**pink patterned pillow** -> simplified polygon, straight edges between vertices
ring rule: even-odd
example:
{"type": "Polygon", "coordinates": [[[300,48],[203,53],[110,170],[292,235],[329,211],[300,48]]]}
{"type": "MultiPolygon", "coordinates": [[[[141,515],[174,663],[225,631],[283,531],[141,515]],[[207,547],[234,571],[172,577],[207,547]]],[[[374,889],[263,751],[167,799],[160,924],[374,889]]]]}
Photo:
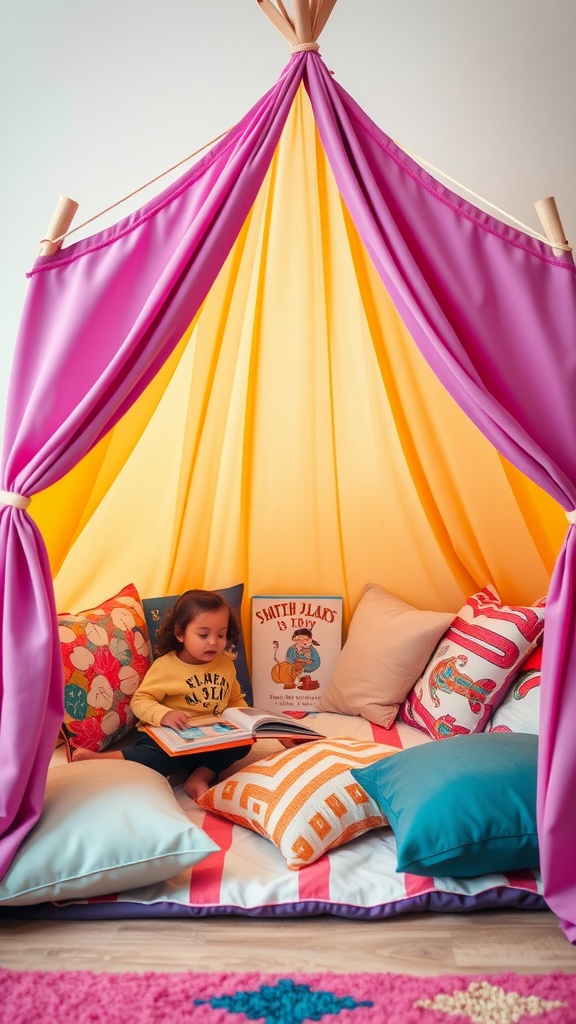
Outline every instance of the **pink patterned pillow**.
{"type": "Polygon", "coordinates": [[[116,595],[95,608],[75,614],[61,614],[58,618],[65,687],[65,714],[63,730],[66,739],[74,747],[82,746],[95,751],[101,751],[120,738],[134,725],[134,715],[130,708],[130,701],[151,663],[151,651],[142,603],[135,586],[131,583],[116,595]]]}
{"type": "Polygon", "coordinates": [[[544,603],[532,607],[503,605],[495,588],[489,585],[468,599],[440,641],[431,659],[402,706],[400,713],[404,721],[424,731],[434,739],[442,739],[464,734],[481,732],[508,692],[523,663],[540,639],[544,626],[544,603]]]}

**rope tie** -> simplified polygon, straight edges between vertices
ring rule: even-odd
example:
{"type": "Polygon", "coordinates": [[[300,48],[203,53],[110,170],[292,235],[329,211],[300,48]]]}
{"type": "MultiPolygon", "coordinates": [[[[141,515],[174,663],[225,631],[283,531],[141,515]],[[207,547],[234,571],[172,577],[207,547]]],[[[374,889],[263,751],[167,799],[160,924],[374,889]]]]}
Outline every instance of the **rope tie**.
{"type": "Polygon", "coordinates": [[[576,509],[571,509],[573,510],[566,510],[565,513],[568,520],[570,524],[576,524],[576,509]]]}
{"type": "Polygon", "coordinates": [[[294,54],[295,53],[307,51],[319,51],[319,44],[315,41],[310,41],[297,44],[296,46],[292,47],[290,52],[294,54]]]}
{"type": "Polygon", "coordinates": [[[41,245],[46,242],[54,244],[60,244],[67,238],[78,231],[87,226],[100,217],[116,208],[145,189],[195,157],[208,147],[212,145],[224,137],[231,130],[228,128],[222,133],[173,165],[107,207],[58,237],[54,239],[42,238],[39,243],[41,245]]]}
{"type": "Polygon", "coordinates": [[[483,204],[510,221],[532,237],[543,242],[553,249],[559,249],[568,253],[572,252],[572,246],[566,241],[553,241],[546,236],[536,231],[532,228],[472,190],[442,170],[411,151],[395,140],[391,140],[404,152],[422,166],[431,171],[434,175],[438,175],[483,204]]]}
{"type": "Polygon", "coordinates": [[[31,502],[31,498],[14,492],[0,490],[0,505],[6,505],[21,509],[27,509],[31,502]]]}

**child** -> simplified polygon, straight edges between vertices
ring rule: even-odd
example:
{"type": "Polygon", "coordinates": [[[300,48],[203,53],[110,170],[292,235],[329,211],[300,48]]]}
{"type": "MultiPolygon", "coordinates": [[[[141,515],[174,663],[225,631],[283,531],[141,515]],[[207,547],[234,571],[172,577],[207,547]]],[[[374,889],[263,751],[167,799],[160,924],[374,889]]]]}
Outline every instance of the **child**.
{"type": "MultiPolygon", "coordinates": [[[[234,611],[218,593],[201,590],[191,590],[183,593],[166,615],[160,629],[156,646],[160,656],[150,667],[131,701],[131,707],[141,723],[157,726],[161,724],[180,730],[192,725],[195,715],[219,715],[227,707],[246,707],[246,702],[237,679],[233,661],[228,649],[236,645],[240,635],[240,628],[234,611]]],[[[181,769],[189,774],[183,788],[193,801],[202,795],[225,769],[248,753],[250,746],[227,748],[187,755],[170,756],[145,732],[141,731],[131,746],[115,751],[94,752],[85,748],[77,748],[72,756],[74,761],[98,758],[126,759],[147,765],[166,777],[181,769]]]]}

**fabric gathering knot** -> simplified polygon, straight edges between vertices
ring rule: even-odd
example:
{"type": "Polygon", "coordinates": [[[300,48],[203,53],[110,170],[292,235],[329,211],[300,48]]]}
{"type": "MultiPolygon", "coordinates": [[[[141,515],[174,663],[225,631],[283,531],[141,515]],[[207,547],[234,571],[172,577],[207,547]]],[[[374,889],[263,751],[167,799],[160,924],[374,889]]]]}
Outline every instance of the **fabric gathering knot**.
{"type": "Polygon", "coordinates": [[[291,53],[295,53],[307,51],[319,51],[319,44],[315,41],[311,41],[298,44],[291,49],[291,53]]]}
{"type": "Polygon", "coordinates": [[[0,505],[6,505],[21,509],[27,509],[31,502],[31,498],[14,492],[0,490],[0,505]]]}
{"type": "Polygon", "coordinates": [[[573,510],[566,510],[565,513],[568,520],[570,524],[576,524],[576,509],[571,509],[573,510]]]}

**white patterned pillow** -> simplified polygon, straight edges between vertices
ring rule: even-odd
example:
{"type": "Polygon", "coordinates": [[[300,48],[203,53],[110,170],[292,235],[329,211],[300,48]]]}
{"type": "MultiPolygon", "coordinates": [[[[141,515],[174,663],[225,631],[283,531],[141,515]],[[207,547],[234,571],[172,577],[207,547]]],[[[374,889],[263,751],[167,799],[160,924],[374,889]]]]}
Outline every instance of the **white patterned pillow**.
{"type": "Polygon", "coordinates": [[[522,665],[521,669],[504,700],[488,723],[486,732],[516,732],[538,735],[539,730],[540,685],[541,679],[542,646],[540,643],[522,665]]]}
{"type": "Polygon", "coordinates": [[[197,802],[204,808],[263,835],[279,848],[291,869],[298,869],[315,861],[327,851],[388,823],[377,804],[353,778],[351,769],[365,766],[396,752],[396,748],[374,743],[348,739],[315,741],[271,755],[238,771],[210,789],[197,802]]]}
{"type": "Polygon", "coordinates": [[[401,717],[408,723],[424,731],[434,739],[443,739],[459,735],[481,732],[510,689],[523,663],[540,639],[543,631],[545,609],[542,603],[532,606],[511,606],[502,604],[495,588],[489,585],[470,597],[440,641],[431,659],[401,708],[401,717]]]}

